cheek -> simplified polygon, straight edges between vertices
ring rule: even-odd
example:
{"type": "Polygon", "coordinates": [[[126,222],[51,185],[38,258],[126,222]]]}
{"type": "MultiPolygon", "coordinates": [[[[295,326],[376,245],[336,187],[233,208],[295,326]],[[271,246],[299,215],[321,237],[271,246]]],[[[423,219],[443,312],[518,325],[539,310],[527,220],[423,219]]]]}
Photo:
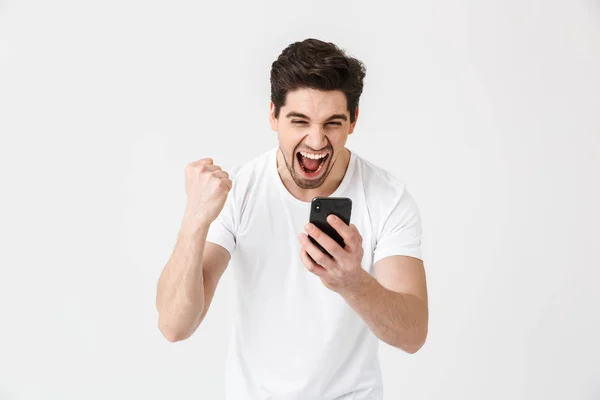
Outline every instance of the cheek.
{"type": "Polygon", "coordinates": [[[348,137],[348,133],[344,130],[338,129],[335,130],[337,131],[329,133],[327,136],[329,140],[335,148],[336,147],[343,147],[347,137],[348,137]]]}
{"type": "Polygon", "coordinates": [[[298,146],[299,142],[293,135],[293,132],[288,132],[284,130],[278,130],[278,139],[279,147],[285,152],[286,158],[296,150],[294,149],[298,146]]]}

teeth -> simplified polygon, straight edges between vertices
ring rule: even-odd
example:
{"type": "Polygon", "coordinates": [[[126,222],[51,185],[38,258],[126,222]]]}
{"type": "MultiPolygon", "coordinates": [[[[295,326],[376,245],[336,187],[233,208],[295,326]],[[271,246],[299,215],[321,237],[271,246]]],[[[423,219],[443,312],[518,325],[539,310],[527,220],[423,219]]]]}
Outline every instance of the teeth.
{"type": "Polygon", "coordinates": [[[301,155],[307,158],[314,159],[320,159],[324,158],[327,154],[313,154],[302,152],[300,152],[301,155]]]}

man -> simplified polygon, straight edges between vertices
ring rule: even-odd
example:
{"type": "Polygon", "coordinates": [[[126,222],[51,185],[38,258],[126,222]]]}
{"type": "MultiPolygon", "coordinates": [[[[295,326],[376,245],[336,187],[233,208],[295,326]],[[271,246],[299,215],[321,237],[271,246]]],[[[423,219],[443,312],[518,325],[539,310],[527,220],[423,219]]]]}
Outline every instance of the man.
{"type": "Polygon", "coordinates": [[[378,339],[409,353],[415,353],[426,341],[428,322],[427,288],[420,247],[421,225],[418,208],[402,182],[345,147],[348,136],[355,130],[365,69],[361,62],[348,56],[334,44],[311,39],[289,45],[272,65],[270,119],[272,129],[278,133],[279,146],[231,170],[231,175],[205,157],[186,166],[186,188],[188,203],[175,248],[158,281],[157,302],[160,330],[169,341],[185,340],[196,330],[206,315],[219,280],[232,258],[237,301],[226,371],[226,399],[358,399],[381,400],[383,396],[378,356],[378,339]],[[307,224],[311,199],[318,196],[348,197],[353,201],[351,225],[332,219],[327,220],[345,240],[344,249],[313,225],[307,224]],[[330,259],[310,241],[306,234],[310,235],[334,257],[330,259]]]}

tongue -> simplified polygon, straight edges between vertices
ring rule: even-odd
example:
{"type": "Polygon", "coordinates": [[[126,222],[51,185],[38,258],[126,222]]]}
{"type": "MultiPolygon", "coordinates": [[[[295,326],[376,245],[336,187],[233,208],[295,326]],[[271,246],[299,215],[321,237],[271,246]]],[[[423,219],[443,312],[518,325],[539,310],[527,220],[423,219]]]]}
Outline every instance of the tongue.
{"type": "Polygon", "coordinates": [[[308,170],[312,172],[317,170],[319,166],[320,162],[320,160],[307,158],[303,156],[302,155],[303,165],[307,170],[308,170]]]}

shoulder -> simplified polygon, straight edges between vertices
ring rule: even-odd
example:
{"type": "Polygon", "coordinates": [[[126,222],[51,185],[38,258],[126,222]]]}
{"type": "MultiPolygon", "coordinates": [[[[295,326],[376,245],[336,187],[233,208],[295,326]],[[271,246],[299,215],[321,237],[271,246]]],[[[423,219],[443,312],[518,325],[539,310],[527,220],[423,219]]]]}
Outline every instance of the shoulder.
{"type": "Polygon", "coordinates": [[[419,228],[420,212],[415,200],[409,192],[406,183],[391,172],[361,157],[357,157],[357,171],[361,176],[366,202],[372,219],[373,229],[378,239],[386,232],[408,232],[416,235],[419,228]]]}
{"type": "Polygon", "coordinates": [[[365,196],[381,204],[387,203],[390,206],[399,199],[408,195],[406,183],[391,172],[377,165],[371,161],[356,153],[356,169],[355,173],[359,174],[362,184],[364,188],[365,196]]]}

